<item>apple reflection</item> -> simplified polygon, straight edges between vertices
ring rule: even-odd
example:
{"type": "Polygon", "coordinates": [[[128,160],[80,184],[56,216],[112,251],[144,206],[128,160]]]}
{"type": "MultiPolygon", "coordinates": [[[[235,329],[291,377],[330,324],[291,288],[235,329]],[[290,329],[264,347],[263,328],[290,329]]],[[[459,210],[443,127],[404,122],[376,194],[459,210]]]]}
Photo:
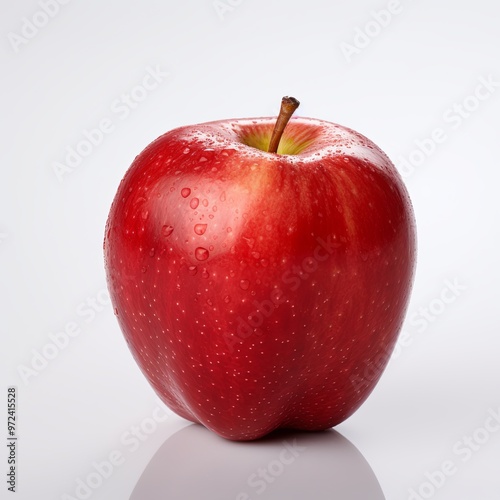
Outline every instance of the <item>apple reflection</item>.
{"type": "Polygon", "coordinates": [[[234,442],[223,439],[199,425],[189,425],[168,438],[148,464],[133,491],[130,500],[201,500],[251,500],[255,499],[274,500],[336,499],[341,500],[384,500],[385,496],[371,467],[357,448],[337,431],[332,430],[311,433],[305,432],[279,431],[257,441],[245,442],[234,442]]]}

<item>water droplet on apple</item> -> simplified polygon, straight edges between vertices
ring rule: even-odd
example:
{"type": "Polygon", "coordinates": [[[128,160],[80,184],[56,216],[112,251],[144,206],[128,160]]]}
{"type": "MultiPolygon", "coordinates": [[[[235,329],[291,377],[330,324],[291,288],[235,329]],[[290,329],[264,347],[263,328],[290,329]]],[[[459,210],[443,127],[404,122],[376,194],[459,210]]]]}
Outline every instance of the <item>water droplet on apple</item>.
{"type": "Polygon", "coordinates": [[[186,187],[181,190],[181,195],[183,198],[187,198],[191,193],[191,189],[186,187]]]}
{"type": "Polygon", "coordinates": [[[259,259],[260,257],[260,253],[258,252],[251,252],[252,257],[256,259],[259,259]]]}
{"type": "Polygon", "coordinates": [[[151,248],[149,252],[150,257],[154,257],[155,253],[155,248],[151,248]]]}
{"type": "Polygon", "coordinates": [[[226,194],[227,193],[223,192],[222,193],[220,196],[220,201],[222,202],[226,201],[226,194]]]}
{"type": "Polygon", "coordinates": [[[217,211],[217,207],[215,204],[212,209],[214,213],[215,212],[217,211]]]}
{"type": "Polygon", "coordinates": [[[207,158],[202,156],[199,160],[199,162],[206,162],[207,160],[207,158]]]}
{"type": "Polygon", "coordinates": [[[207,228],[207,224],[196,224],[194,227],[194,232],[198,235],[203,235],[205,232],[207,228]]]}
{"type": "Polygon", "coordinates": [[[207,199],[203,199],[202,201],[202,205],[205,207],[209,207],[208,206],[209,203],[207,199]]]}
{"type": "Polygon", "coordinates": [[[192,276],[196,275],[197,273],[197,266],[189,266],[188,269],[188,273],[192,276]]]}
{"type": "Polygon", "coordinates": [[[183,151],[184,154],[189,154],[190,152],[190,148],[188,147],[186,147],[183,151]]]}
{"type": "Polygon", "coordinates": [[[206,301],[209,306],[213,306],[213,303],[211,299],[207,299],[207,301],[206,301]]]}
{"type": "Polygon", "coordinates": [[[190,202],[190,206],[192,209],[196,209],[198,207],[199,203],[199,199],[197,198],[192,198],[190,202]]]}
{"type": "Polygon", "coordinates": [[[250,281],[245,279],[242,279],[240,282],[240,288],[243,290],[248,290],[248,289],[250,285],[250,281]]]}
{"type": "Polygon", "coordinates": [[[266,259],[262,259],[261,258],[260,263],[263,267],[267,267],[269,265],[269,261],[266,259]]]}
{"type": "Polygon", "coordinates": [[[116,308],[114,308],[114,312],[115,316],[118,316],[118,309],[116,308]]]}
{"type": "Polygon", "coordinates": [[[197,260],[202,261],[207,260],[209,256],[209,251],[205,248],[201,247],[197,247],[195,251],[195,256],[197,260]]]}
{"type": "Polygon", "coordinates": [[[167,237],[171,235],[174,229],[173,226],[169,225],[163,225],[161,232],[163,237],[167,237]]]}
{"type": "Polygon", "coordinates": [[[209,278],[209,274],[206,268],[203,268],[202,272],[201,274],[202,278],[206,279],[209,278]]]}
{"type": "Polygon", "coordinates": [[[246,242],[249,247],[252,248],[254,246],[255,240],[256,239],[244,237],[243,238],[246,242]]]}
{"type": "Polygon", "coordinates": [[[141,272],[144,273],[148,272],[147,271],[147,267],[145,266],[144,266],[141,268],[141,272]]]}
{"type": "Polygon", "coordinates": [[[209,216],[209,219],[213,219],[214,217],[213,213],[212,215],[211,213],[209,216]]]}
{"type": "Polygon", "coordinates": [[[230,296],[225,296],[224,299],[224,303],[228,304],[229,303],[231,299],[230,296]]]}
{"type": "Polygon", "coordinates": [[[141,215],[142,215],[142,219],[145,220],[147,219],[149,215],[149,211],[148,210],[144,210],[141,215]]]}

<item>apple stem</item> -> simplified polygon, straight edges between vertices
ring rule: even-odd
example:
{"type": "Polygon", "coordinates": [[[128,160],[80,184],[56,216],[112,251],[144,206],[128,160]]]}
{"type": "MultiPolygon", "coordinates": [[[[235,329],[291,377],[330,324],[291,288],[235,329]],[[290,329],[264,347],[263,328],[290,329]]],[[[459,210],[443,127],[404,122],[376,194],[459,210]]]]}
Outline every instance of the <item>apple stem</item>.
{"type": "Polygon", "coordinates": [[[280,141],[286,126],[294,112],[299,107],[300,103],[298,100],[293,97],[286,96],[282,98],[280,112],[274,127],[270,142],[268,149],[268,152],[272,153],[276,153],[278,149],[280,141]]]}

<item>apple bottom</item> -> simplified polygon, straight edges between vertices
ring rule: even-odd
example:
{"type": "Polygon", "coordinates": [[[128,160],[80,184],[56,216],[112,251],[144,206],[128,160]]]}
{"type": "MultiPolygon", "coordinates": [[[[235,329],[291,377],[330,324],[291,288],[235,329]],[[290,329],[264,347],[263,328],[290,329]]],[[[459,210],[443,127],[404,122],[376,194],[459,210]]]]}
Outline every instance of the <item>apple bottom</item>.
{"type": "MultiPolygon", "coordinates": [[[[203,425],[223,438],[235,441],[242,441],[258,439],[277,429],[291,429],[307,431],[322,431],[336,426],[352,415],[357,410],[372,391],[385,368],[396,339],[394,333],[392,340],[375,349],[368,349],[364,340],[348,341],[352,346],[333,348],[325,344],[319,354],[317,367],[313,369],[311,360],[315,356],[304,350],[305,360],[293,362],[288,365],[281,362],[272,367],[268,361],[259,366],[257,361],[243,363],[246,353],[252,351],[254,345],[273,345],[273,339],[263,333],[260,338],[245,339],[239,346],[240,359],[237,355],[225,365],[211,373],[204,367],[189,373],[184,369],[183,380],[176,379],[171,366],[159,377],[151,377],[151,366],[142,359],[136,359],[158,396],[168,407],[184,419],[203,425]],[[237,381],[241,371],[252,372],[251,379],[237,381]],[[236,365],[233,382],[224,373],[231,371],[231,361],[236,365]],[[275,378],[268,385],[270,369],[273,368],[275,378]],[[275,387],[266,391],[264,387],[275,387]],[[256,368],[249,368],[257,362],[256,368]],[[307,368],[309,362],[311,369],[307,368]]],[[[289,355],[284,348],[281,357],[286,360],[289,355]]],[[[315,345],[315,338],[311,336],[311,346],[315,345]]],[[[330,342],[335,345],[334,334],[330,342]]]]}
{"type": "MultiPolygon", "coordinates": [[[[381,374],[381,370],[377,375],[377,380],[363,381],[361,373],[352,375],[344,392],[341,387],[338,394],[319,393],[316,398],[307,396],[308,404],[300,403],[296,405],[301,409],[296,411],[293,409],[294,405],[290,401],[290,408],[286,413],[292,416],[287,417],[281,416],[277,417],[274,422],[267,422],[261,428],[255,421],[255,415],[236,419],[231,411],[227,410],[218,414],[218,420],[217,424],[210,423],[211,415],[200,413],[200,418],[181,405],[179,401],[166,395],[160,388],[153,387],[160,398],[169,408],[181,417],[189,421],[204,426],[223,438],[234,441],[248,441],[261,438],[274,431],[283,429],[303,431],[319,432],[327,430],[338,425],[355,413],[372,391],[376,382],[381,374]],[[357,398],[349,397],[349,407],[335,412],[335,416],[332,416],[332,409],[339,406],[348,406],[344,401],[347,393],[353,392],[353,388],[357,388],[357,398]],[[363,386],[361,391],[357,385],[360,380],[363,386]],[[251,427],[247,422],[252,421],[251,427]]],[[[293,400],[298,399],[292,396],[288,399],[293,400]]]]}

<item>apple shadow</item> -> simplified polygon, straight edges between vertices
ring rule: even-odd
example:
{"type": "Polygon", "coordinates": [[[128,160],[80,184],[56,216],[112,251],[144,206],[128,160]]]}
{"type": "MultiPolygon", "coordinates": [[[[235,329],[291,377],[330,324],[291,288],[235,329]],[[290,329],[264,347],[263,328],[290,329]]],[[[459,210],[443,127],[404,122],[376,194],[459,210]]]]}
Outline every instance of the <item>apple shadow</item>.
{"type": "Polygon", "coordinates": [[[255,499],[272,500],[303,500],[307,498],[318,500],[384,500],[385,496],[371,467],[358,449],[348,440],[335,430],[314,432],[277,431],[260,440],[248,442],[234,442],[223,439],[200,425],[193,424],[182,429],[167,439],[154,455],[140,477],[129,500],[251,500],[255,499]]]}

